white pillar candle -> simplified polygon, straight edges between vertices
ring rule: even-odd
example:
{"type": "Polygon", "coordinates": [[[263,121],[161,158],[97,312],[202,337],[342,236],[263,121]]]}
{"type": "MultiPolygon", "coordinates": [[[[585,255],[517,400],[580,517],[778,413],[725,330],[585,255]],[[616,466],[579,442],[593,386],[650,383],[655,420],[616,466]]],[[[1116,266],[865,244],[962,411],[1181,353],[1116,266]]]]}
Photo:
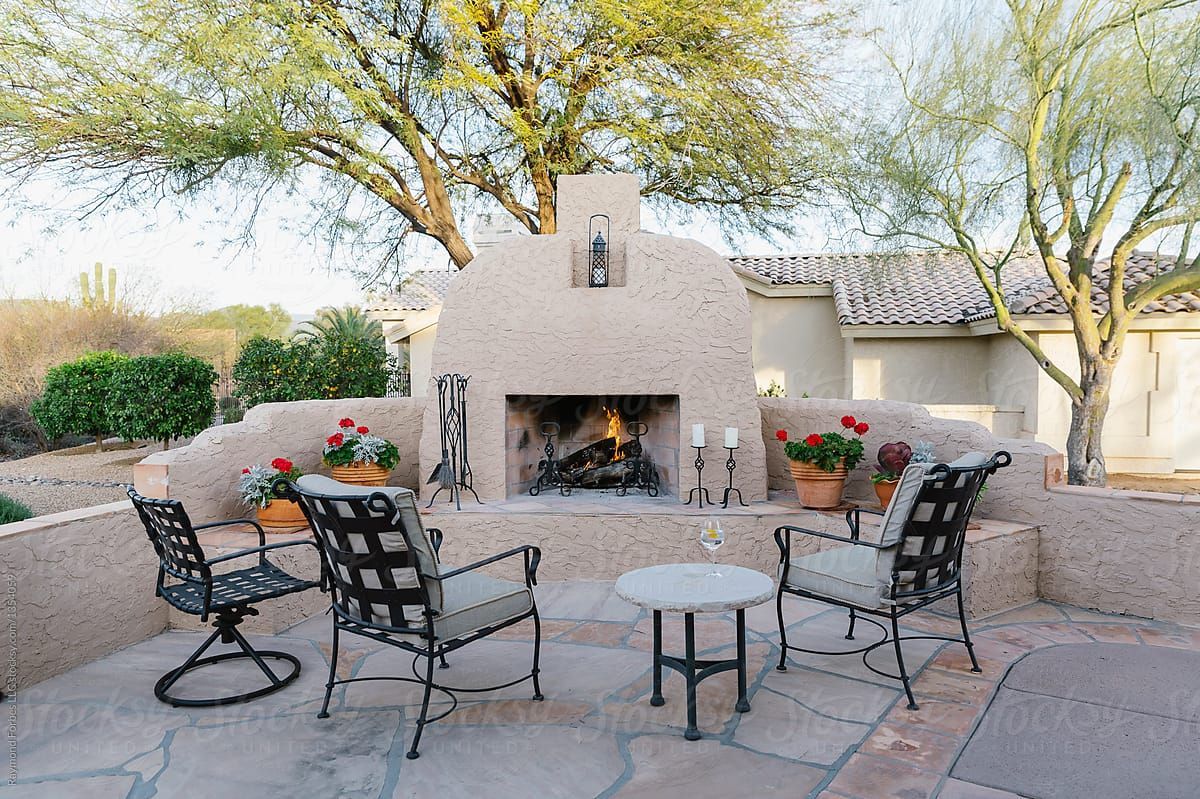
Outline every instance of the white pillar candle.
{"type": "Polygon", "coordinates": [[[738,428],[734,427],[725,427],[725,448],[737,448],[738,444],[738,428]]]}
{"type": "Polygon", "coordinates": [[[701,447],[705,446],[705,432],[703,424],[693,424],[692,429],[692,447],[701,447]]]}

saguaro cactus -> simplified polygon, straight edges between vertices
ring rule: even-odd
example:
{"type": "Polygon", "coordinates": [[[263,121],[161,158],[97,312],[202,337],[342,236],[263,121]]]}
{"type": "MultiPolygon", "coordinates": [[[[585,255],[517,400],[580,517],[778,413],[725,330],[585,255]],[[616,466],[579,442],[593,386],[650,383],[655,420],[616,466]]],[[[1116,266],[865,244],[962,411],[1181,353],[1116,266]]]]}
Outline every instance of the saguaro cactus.
{"type": "Polygon", "coordinates": [[[117,305],[116,293],[117,277],[116,268],[109,268],[107,274],[107,288],[104,283],[104,273],[102,264],[98,261],[94,266],[94,281],[90,281],[87,272],[80,272],[80,286],[83,304],[89,308],[105,308],[116,311],[117,305]]]}

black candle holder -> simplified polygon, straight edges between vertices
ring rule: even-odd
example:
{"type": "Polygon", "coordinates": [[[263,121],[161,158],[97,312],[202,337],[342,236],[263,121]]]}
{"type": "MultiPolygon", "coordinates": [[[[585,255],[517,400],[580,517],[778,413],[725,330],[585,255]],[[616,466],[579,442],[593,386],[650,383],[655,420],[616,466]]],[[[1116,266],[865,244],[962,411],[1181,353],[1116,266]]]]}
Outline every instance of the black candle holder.
{"type": "Polygon", "coordinates": [[[721,503],[721,508],[728,508],[730,499],[731,493],[736,493],[739,504],[744,507],[749,507],[748,503],[744,501],[739,489],[734,487],[733,482],[733,474],[736,467],[734,452],[738,447],[725,447],[728,452],[728,457],[726,463],[726,467],[729,474],[729,483],[723,492],[723,499],[721,503]]]}
{"type": "Polygon", "coordinates": [[[691,505],[694,498],[698,500],[698,507],[702,508],[707,499],[709,505],[714,505],[709,495],[708,491],[702,484],[702,473],[705,463],[702,454],[702,449],[706,448],[704,445],[699,447],[692,445],[696,452],[696,457],[694,463],[697,473],[697,486],[689,491],[689,498],[685,505],[691,505]]]}

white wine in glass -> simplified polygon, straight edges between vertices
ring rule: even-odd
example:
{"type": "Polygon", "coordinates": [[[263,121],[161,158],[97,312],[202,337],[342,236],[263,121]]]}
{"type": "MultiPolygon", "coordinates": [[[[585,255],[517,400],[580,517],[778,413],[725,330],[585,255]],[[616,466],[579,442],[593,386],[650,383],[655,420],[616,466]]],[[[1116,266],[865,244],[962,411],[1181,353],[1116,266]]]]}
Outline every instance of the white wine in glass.
{"type": "Polygon", "coordinates": [[[715,577],[722,576],[716,565],[716,552],[724,542],[725,538],[723,530],[718,519],[711,517],[706,519],[701,531],[700,542],[707,552],[711,565],[711,569],[706,576],[715,577]]]}

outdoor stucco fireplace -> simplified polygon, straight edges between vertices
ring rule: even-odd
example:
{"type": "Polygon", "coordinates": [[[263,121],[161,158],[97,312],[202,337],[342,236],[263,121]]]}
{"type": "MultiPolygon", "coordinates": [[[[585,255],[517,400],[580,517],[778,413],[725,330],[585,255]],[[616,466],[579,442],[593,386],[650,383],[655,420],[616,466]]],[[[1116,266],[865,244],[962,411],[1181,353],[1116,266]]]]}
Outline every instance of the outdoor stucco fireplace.
{"type": "MultiPolygon", "coordinates": [[[[564,455],[612,437],[616,431],[627,444],[630,420],[646,425],[642,442],[658,476],[664,505],[678,501],[681,486],[694,486],[692,424],[704,424],[713,437],[705,456],[714,464],[725,463],[719,435],[726,426],[741,430],[736,481],[747,501],[766,500],[766,465],[752,366],[750,312],[745,290],[724,259],[697,242],[640,231],[640,191],[634,175],[560,176],[557,195],[557,234],[515,237],[482,251],[452,283],[444,302],[432,358],[432,374],[470,374],[470,428],[467,432],[474,489],[484,503],[529,495],[545,445],[540,426],[547,421],[559,424],[558,452],[564,455]],[[610,219],[608,285],[589,286],[589,220],[601,213],[610,219]],[[621,415],[620,427],[610,431],[608,410],[621,415]]],[[[436,391],[430,391],[423,422],[420,471],[429,475],[441,459],[436,391]]],[[[717,496],[729,477],[722,467],[705,470],[703,483],[717,496]]],[[[555,490],[540,493],[541,502],[569,503],[587,491],[561,497],[555,490]]]]}

